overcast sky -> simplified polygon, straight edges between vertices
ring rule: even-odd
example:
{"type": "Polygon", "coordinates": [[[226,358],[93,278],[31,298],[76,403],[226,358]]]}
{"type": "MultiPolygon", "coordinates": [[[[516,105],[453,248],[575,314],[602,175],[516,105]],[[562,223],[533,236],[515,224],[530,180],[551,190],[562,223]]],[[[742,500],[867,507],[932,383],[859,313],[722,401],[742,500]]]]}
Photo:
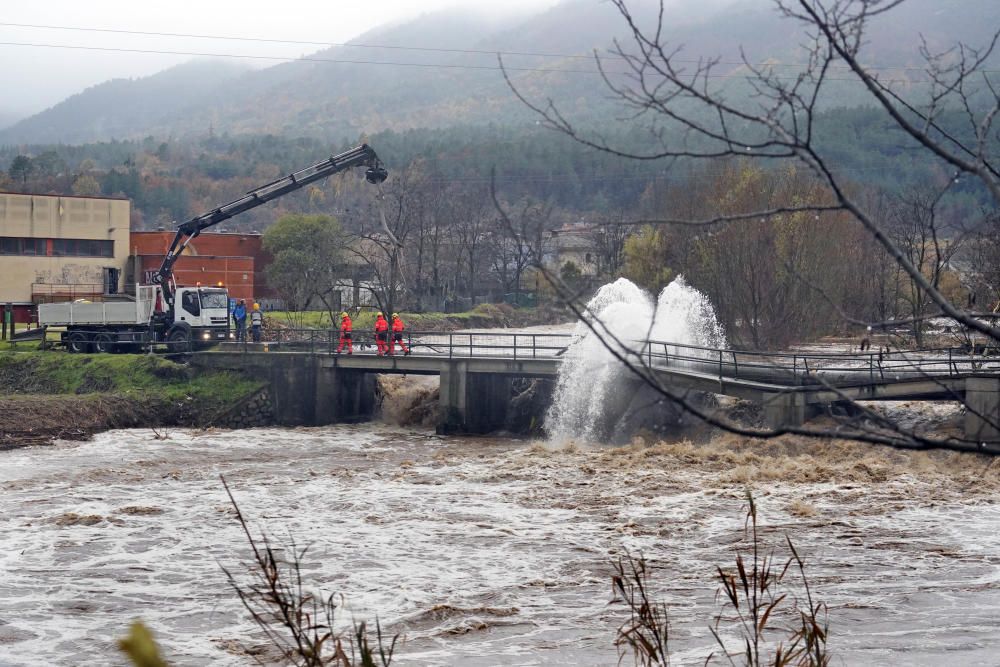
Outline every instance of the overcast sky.
{"type": "MultiPolygon", "coordinates": [[[[258,0],[174,0],[170,2],[143,2],[139,0],[41,0],[35,3],[6,0],[0,4],[0,23],[158,32],[343,43],[380,24],[412,18],[426,12],[452,7],[481,7],[490,4],[522,10],[529,8],[545,9],[558,0],[505,0],[493,3],[471,0],[304,0],[265,2],[258,0]]],[[[145,76],[192,58],[192,56],[52,48],[57,45],[209,53],[238,54],[292,58],[322,49],[321,45],[284,44],[107,33],[0,25],[0,48],[0,114],[12,112],[22,116],[38,112],[83,89],[112,78],[145,76]],[[11,42],[50,46],[13,46],[11,42]]],[[[246,63],[257,66],[271,63],[246,59],[246,63]]]]}

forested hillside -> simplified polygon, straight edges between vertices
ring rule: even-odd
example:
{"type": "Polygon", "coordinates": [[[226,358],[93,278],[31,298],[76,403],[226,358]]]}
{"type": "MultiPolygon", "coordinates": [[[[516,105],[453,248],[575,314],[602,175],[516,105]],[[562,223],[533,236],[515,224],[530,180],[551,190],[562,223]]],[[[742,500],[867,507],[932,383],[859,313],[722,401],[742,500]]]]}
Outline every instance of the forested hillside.
{"type": "MultiPolygon", "coordinates": [[[[156,138],[77,145],[36,145],[0,148],[0,189],[60,193],[122,195],[132,199],[136,228],[163,226],[211,208],[275,178],[314,163],[363,139],[374,145],[394,176],[411,166],[449,186],[484,191],[494,177],[500,194],[513,201],[526,197],[549,202],[569,218],[603,219],[636,212],[646,190],[688,178],[685,164],[626,160],[584,147],[559,134],[534,125],[519,126],[467,126],[428,130],[386,131],[338,143],[276,136],[207,136],[200,139],[164,141],[156,138]],[[11,167],[19,154],[28,160],[29,172],[22,177],[11,167]]],[[[914,142],[886,128],[885,117],[872,109],[834,109],[820,115],[816,132],[832,166],[850,180],[894,192],[948,178],[946,170],[925,152],[915,150],[914,142]]],[[[233,226],[261,230],[286,211],[335,212],[358,204],[350,188],[345,192],[342,178],[317,186],[330,197],[300,193],[242,216],[233,226]]],[[[968,183],[955,183],[947,199],[953,211],[976,212],[984,201],[983,193],[968,183]]],[[[604,132],[613,144],[640,150],[647,139],[642,131],[625,123],[604,132]]],[[[961,118],[953,115],[952,122],[959,132],[961,118]]]]}
{"type": "Polygon", "coordinates": [[[49,143],[79,143],[97,140],[133,136],[141,133],[143,127],[160,127],[193,107],[210,105],[222,83],[237,78],[249,70],[244,64],[220,60],[196,60],[141,79],[116,79],[97,85],[69,98],[50,109],[19,122],[5,132],[0,132],[0,142],[15,141],[43,141],[49,143]]]}

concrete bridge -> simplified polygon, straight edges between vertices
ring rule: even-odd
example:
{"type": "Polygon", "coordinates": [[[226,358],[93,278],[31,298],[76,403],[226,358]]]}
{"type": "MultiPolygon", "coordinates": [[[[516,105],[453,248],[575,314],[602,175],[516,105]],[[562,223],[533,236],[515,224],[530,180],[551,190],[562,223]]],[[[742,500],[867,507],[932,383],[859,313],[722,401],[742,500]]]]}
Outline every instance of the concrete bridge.
{"type": "MultiPolygon", "coordinates": [[[[440,377],[440,432],[486,433],[502,428],[508,416],[513,378],[556,378],[571,338],[568,334],[506,333],[441,333],[409,334],[410,356],[377,357],[370,349],[357,349],[353,355],[335,355],[333,334],[323,331],[291,341],[250,344],[224,344],[214,351],[193,355],[193,364],[215,368],[238,369],[268,380],[279,423],[290,425],[321,425],[369,419],[375,406],[375,375],[380,374],[436,375],[440,377]]],[[[770,427],[797,426],[832,404],[855,400],[907,400],[962,401],[968,406],[964,433],[971,442],[1000,442],[1000,358],[975,356],[953,349],[842,354],[799,354],[744,352],[645,340],[620,349],[625,358],[649,368],[659,382],[677,392],[698,391],[737,397],[761,404],[770,427]]]]}

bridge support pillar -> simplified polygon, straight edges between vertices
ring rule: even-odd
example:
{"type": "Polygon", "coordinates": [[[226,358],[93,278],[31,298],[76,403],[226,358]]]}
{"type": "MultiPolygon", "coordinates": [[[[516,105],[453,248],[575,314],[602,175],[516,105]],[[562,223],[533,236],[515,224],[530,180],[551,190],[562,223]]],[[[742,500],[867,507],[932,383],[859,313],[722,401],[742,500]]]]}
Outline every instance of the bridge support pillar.
{"type": "Polygon", "coordinates": [[[965,419],[965,437],[972,441],[982,443],[1000,443],[1000,378],[967,378],[966,382],[965,401],[967,408],[965,419]]]}
{"type": "Polygon", "coordinates": [[[466,361],[452,361],[443,367],[440,376],[440,418],[437,431],[442,434],[464,433],[483,434],[502,429],[506,423],[511,397],[511,378],[504,375],[492,373],[470,373],[466,361]]]}
{"type": "Polygon", "coordinates": [[[810,408],[806,403],[804,395],[792,393],[770,395],[764,398],[763,403],[765,420],[768,427],[775,429],[801,426],[812,414],[810,408]]]}
{"type": "MultiPolygon", "coordinates": [[[[357,422],[369,420],[374,413],[376,388],[376,379],[374,374],[340,368],[319,366],[315,381],[313,425],[326,425],[345,422],[357,422]]],[[[308,394],[303,394],[303,399],[307,398],[308,394]]]]}
{"type": "Polygon", "coordinates": [[[439,434],[462,432],[467,415],[466,386],[468,379],[468,371],[466,362],[460,361],[452,362],[442,366],[440,374],[439,407],[440,412],[437,430],[439,434]]]}
{"type": "Polygon", "coordinates": [[[283,426],[315,425],[315,403],[313,399],[317,383],[318,369],[315,360],[307,357],[289,357],[281,359],[281,363],[261,364],[266,371],[271,394],[276,422],[283,426]]]}

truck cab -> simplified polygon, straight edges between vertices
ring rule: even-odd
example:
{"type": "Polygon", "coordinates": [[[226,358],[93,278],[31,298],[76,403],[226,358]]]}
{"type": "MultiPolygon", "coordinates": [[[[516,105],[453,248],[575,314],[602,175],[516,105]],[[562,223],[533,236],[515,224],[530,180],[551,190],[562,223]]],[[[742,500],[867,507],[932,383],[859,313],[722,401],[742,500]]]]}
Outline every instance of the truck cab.
{"type": "Polygon", "coordinates": [[[227,290],[221,287],[178,287],[175,294],[175,305],[173,322],[166,336],[167,340],[172,342],[189,341],[194,344],[224,341],[229,333],[229,296],[227,290]]]}

